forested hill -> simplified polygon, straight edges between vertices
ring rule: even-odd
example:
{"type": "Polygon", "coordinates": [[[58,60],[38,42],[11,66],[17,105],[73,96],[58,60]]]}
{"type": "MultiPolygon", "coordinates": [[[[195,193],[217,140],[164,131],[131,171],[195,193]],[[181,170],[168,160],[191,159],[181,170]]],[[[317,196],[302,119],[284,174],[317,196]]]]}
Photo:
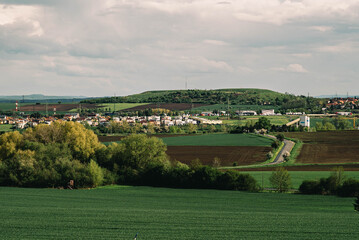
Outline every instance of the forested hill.
{"type": "Polygon", "coordinates": [[[304,96],[297,96],[290,94],[286,94],[264,89],[217,89],[215,90],[175,90],[153,91],[149,91],[124,97],[112,97],[92,99],[81,101],[85,103],[111,103],[115,102],[132,103],[194,103],[217,104],[225,103],[236,104],[261,105],[268,105],[281,106],[284,104],[291,104],[297,102],[303,103],[308,101],[318,101],[317,99],[311,98],[309,99],[304,96]]]}

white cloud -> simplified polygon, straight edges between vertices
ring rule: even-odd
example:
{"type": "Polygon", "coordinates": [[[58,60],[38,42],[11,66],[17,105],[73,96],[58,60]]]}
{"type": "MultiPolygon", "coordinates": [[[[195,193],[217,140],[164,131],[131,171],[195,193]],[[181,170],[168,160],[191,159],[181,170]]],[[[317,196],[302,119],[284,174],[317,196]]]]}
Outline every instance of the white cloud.
{"type": "Polygon", "coordinates": [[[269,69],[275,71],[288,72],[302,73],[306,73],[308,72],[302,65],[294,63],[295,64],[290,64],[286,67],[274,68],[269,69]]]}
{"type": "Polygon", "coordinates": [[[229,44],[223,41],[217,40],[212,40],[208,39],[203,41],[204,43],[213,45],[222,46],[228,45],[229,44]]]}
{"type": "Polygon", "coordinates": [[[331,45],[327,45],[319,46],[319,47],[315,49],[320,52],[335,53],[343,53],[357,51],[358,49],[358,45],[357,43],[349,42],[342,42],[342,43],[331,45]]]}
{"type": "Polygon", "coordinates": [[[306,73],[308,72],[302,65],[298,64],[290,64],[287,66],[287,70],[291,72],[306,73]]]}
{"type": "Polygon", "coordinates": [[[331,26],[311,26],[310,29],[322,32],[326,32],[334,30],[333,29],[333,27],[331,26]]]}

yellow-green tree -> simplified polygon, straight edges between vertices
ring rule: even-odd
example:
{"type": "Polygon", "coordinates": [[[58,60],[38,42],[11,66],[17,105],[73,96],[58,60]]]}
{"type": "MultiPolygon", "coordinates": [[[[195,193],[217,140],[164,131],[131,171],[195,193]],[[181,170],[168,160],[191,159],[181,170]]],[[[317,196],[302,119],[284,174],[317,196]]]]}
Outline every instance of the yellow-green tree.
{"type": "Polygon", "coordinates": [[[167,165],[169,164],[168,157],[166,154],[167,147],[166,146],[161,139],[154,137],[150,137],[150,138],[143,134],[136,134],[125,137],[122,141],[117,147],[120,151],[114,156],[116,157],[115,161],[120,167],[124,166],[133,168],[134,169],[142,169],[151,164],[162,164],[167,165]]]}

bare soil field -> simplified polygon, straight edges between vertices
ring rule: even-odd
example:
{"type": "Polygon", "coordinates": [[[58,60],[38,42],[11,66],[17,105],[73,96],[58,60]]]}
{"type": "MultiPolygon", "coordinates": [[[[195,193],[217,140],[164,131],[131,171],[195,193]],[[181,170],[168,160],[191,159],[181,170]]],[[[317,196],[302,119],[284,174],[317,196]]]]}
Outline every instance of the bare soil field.
{"type": "Polygon", "coordinates": [[[213,161],[215,157],[219,158],[222,166],[232,166],[235,161],[240,166],[254,164],[263,162],[266,158],[266,154],[272,149],[270,147],[250,146],[167,146],[167,154],[170,156],[171,160],[175,160],[179,161],[183,163],[190,164],[192,160],[198,158],[203,165],[212,165],[213,161]]]}
{"type": "MultiPolygon", "coordinates": [[[[69,111],[73,109],[79,108],[79,104],[48,104],[47,107],[49,111],[52,111],[54,107],[56,107],[56,111],[69,111]]],[[[46,111],[46,104],[40,104],[38,105],[35,104],[31,105],[21,106],[20,111],[46,111]]],[[[102,105],[92,104],[81,104],[81,108],[85,109],[91,109],[100,108],[101,106],[102,105]]]]}
{"type": "Polygon", "coordinates": [[[150,104],[138,106],[132,108],[124,109],[127,111],[135,111],[148,109],[152,109],[159,108],[171,110],[188,110],[192,108],[193,105],[193,108],[205,106],[207,106],[210,104],[200,104],[196,103],[192,104],[188,103],[161,103],[159,104],[150,104]]]}
{"type": "Polygon", "coordinates": [[[304,143],[301,151],[297,159],[296,163],[348,163],[359,162],[359,131],[330,131],[328,132],[298,133],[285,133],[286,137],[294,138],[302,140],[304,143]]]}

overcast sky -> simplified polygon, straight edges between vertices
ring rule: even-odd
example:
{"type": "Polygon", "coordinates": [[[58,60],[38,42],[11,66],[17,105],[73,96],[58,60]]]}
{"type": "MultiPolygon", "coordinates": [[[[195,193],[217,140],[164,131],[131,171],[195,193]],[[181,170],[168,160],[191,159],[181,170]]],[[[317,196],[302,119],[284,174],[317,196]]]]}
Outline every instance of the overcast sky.
{"type": "Polygon", "coordinates": [[[91,96],[126,95],[149,90],[184,89],[187,80],[189,89],[246,88],[263,88],[284,92],[307,95],[336,94],[359,94],[359,0],[353,0],[238,0],[232,1],[194,0],[27,0],[0,0],[0,95],[31,94],[91,96]]]}

